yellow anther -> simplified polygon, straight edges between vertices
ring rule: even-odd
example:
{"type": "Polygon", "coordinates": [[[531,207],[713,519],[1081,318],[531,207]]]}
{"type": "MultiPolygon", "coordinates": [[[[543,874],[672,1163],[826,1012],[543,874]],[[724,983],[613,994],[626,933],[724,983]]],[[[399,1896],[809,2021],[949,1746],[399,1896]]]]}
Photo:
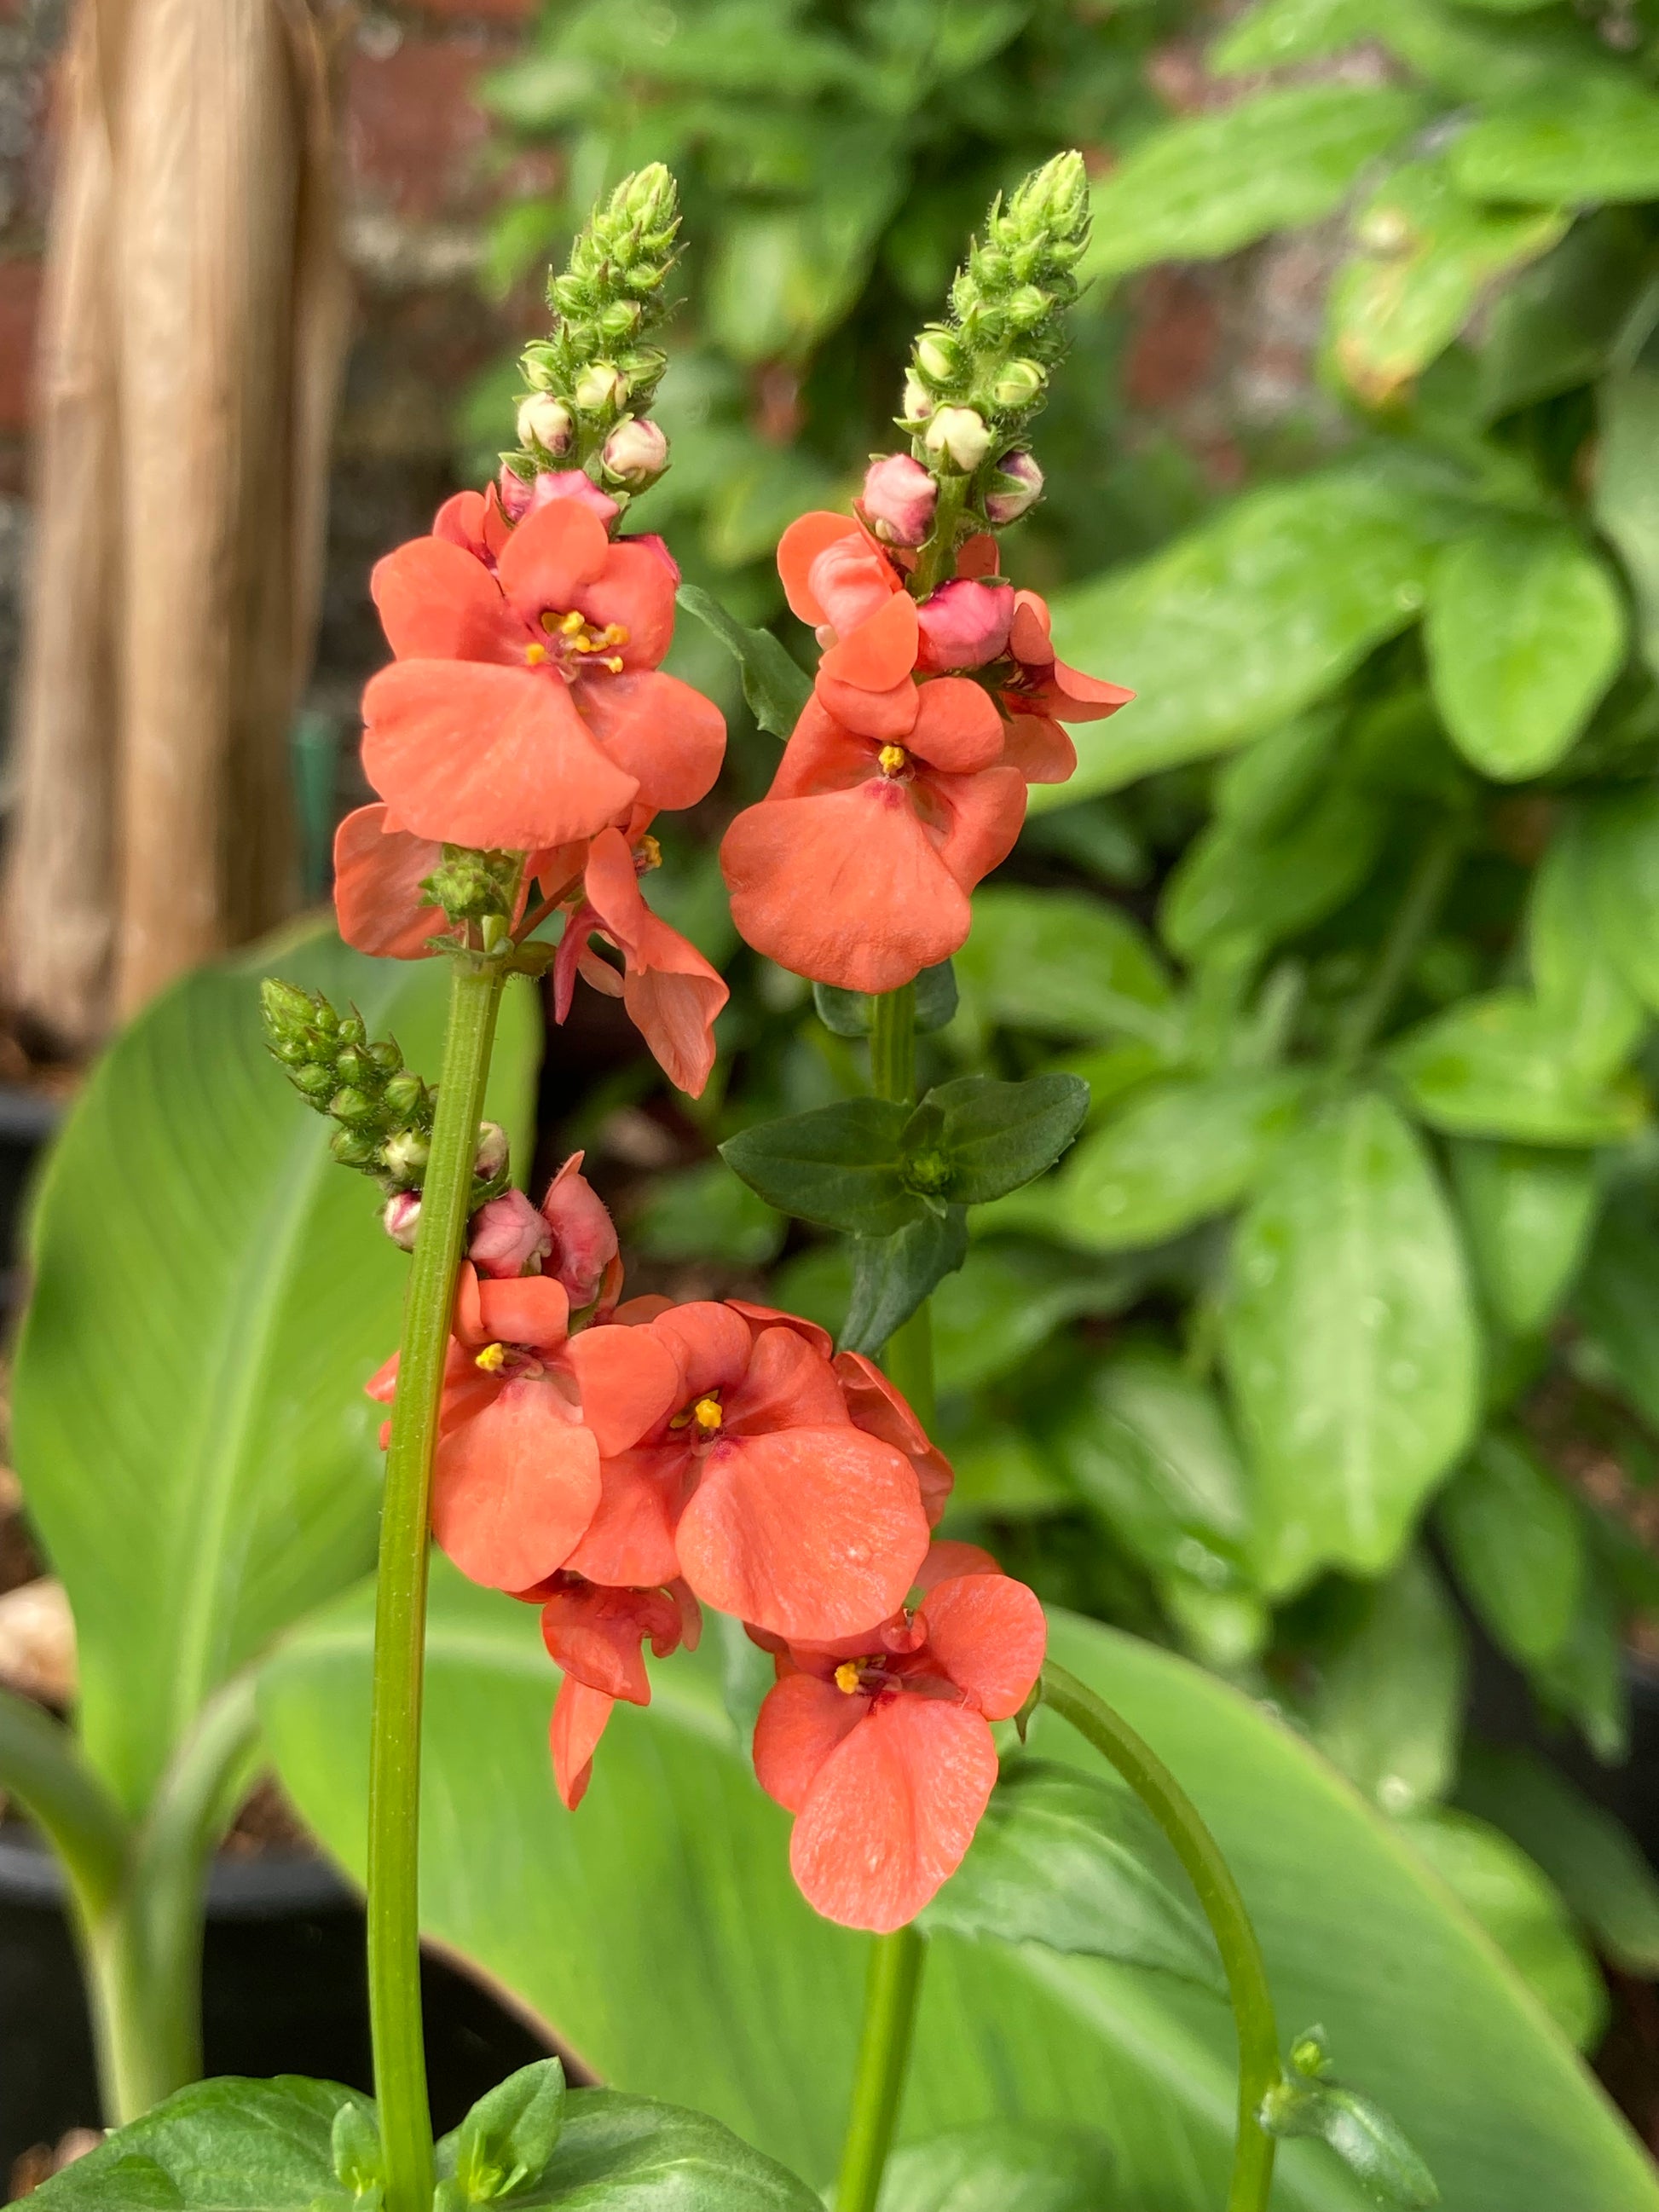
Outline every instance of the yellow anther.
{"type": "Polygon", "coordinates": [[[620,654],[606,658],[603,664],[611,672],[618,674],[623,672],[624,663],[620,654]]]}
{"type": "Polygon", "coordinates": [[[496,1373],[501,1370],[506,1362],[506,1348],[501,1342],[489,1344],[476,1355],[475,1365],[488,1373],[496,1373]]]}
{"type": "Polygon", "coordinates": [[[546,662],[550,656],[546,647],[538,643],[533,643],[526,647],[525,657],[527,665],[536,666],[546,662]]]}
{"type": "Polygon", "coordinates": [[[691,1410],[692,1419],[698,1429],[705,1434],[714,1433],[720,1429],[723,1422],[723,1411],[719,1398],[708,1395],[696,1401],[691,1410]]]}
{"type": "Polygon", "coordinates": [[[860,1683],[860,1668],[856,1662],[849,1660],[840,1664],[836,1670],[834,1679],[836,1686],[843,1693],[852,1695],[858,1690],[860,1683]]]}
{"type": "Polygon", "coordinates": [[[663,864],[659,842],[652,835],[647,834],[640,839],[635,848],[635,869],[638,873],[648,872],[659,867],[663,864]]]}
{"type": "Polygon", "coordinates": [[[584,629],[584,618],[579,611],[574,610],[566,613],[559,622],[558,627],[564,635],[573,636],[584,629]]]}
{"type": "Polygon", "coordinates": [[[603,634],[602,642],[606,646],[617,647],[627,645],[629,639],[629,631],[625,626],[617,623],[611,623],[606,626],[603,634]]]}
{"type": "Polygon", "coordinates": [[[904,748],[894,744],[887,744],[881,748],[878,756],[878,764],[884,775],[890,777],[896,775],[908,763],[908,754],[904,748]]]}

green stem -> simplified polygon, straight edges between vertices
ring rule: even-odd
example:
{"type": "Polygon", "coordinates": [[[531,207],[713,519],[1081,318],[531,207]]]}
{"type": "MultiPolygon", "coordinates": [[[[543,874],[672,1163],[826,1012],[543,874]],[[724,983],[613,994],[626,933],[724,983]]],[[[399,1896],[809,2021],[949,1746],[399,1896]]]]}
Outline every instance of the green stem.
{"type": "Polygon", "coordinates": [[[433,2149],[421,2009],[418,1903],[418,1833],[421,1729],[431,1477],[443,1375],[492,1040],[503,980],[501,968],[460,957],[455,962],[438,1101],[405,1304],[402,1347],[385,1479],[374,1658],[368,1816],[368,1983],[374,2078],[386,2175],[386,2212],[429,2212],[434,2188],[433,2149]]]}
{"type": "MultiPolygon", "coordinates": [[[[908,1104],[914,1101],[916,1089],[915,1052],[915,988],[913,982],[873,1000],[870,1045],[872,1090],[878,1097],[908,1104]]],[[[883,1363],[891,1380],[909,1402],[925,1428],[933,1429],[935,1410],[931,1319],[927,1301],[895,1333],[885,1348],[883,1363]]]]}
{"type": "Polygon", "coordinates": [[[1449,890],[1467,833],[1460,819],[1444,823],[1425,842],[1413,868],[1373,972],[1358,997],[1350,1005],[1337,1032],[1333,1065],[1339,1074],[1346,1075],[1357,1066],[1389,1015],[1410,968],[1449,890]]]}
{"type": "Polygon", "coordinates": [[[874,1939],[868,1966],[865,2013],[850,2112],[836,2203],[836,2212],[874,2212],[905,2085],[925,1953],[925,1940],[913,1924],[874,1939]]]}
{"type": "Polygon", "coordinates": [[[1276,2142],[1262,2124],[1263,2101],[1282,2079],[1275,2015],[1262,1953],[1237,1883],[1218,1844],[1183,1790],[1147,1744],[1103,1700],[1068,1671],[1050,1661],[1042,1669],[1041,1698],[1069,1723],[1119,1771],[1152,1814],[1183,1864],[1217,1941],[1232,2002],[1239,2051],[1237,2127],[1227,2212],[1266,2212],[1271,2189],[1276,2142]]]}
{"type": "Polygon", "coordinates": [[[131,1838],[130,1823],[113,1796],[88,1763],[74,1735],[37,1705],[0,1687],[0,1784],[21,1804],[45,1835],[63,1865],[78,1911],[88,1920],[96,1919],[116,1902],[123,1887],[131,1838]]]}
{"type": "Polygon", "coordinates": [[[968,490],[969,478],[964,475],[945,474],[938,478],[938,497],[933,532],[920,551],[908,586],[917,599],[925,599],[947,574],[952,564],[957,545],[957,534],[968,490]]]}

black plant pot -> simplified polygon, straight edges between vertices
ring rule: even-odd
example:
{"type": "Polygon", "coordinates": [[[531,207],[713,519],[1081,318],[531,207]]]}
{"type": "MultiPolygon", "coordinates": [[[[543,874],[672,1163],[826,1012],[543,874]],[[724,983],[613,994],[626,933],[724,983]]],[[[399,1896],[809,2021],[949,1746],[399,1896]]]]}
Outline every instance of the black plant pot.
{"type": "MultiPolygon", "coordinates": [[[[204,2035],[208,2073],[262,2075],[294,2072],[371,2087],[362,1904],[324,1861],[306,1856],[272,1854],[248,1859],[221,1858],[213,1869],[209,1889],[204,1977],[204,2035]]],[[[97,2094],[88,2015],[56,1861],[27,1834],[0,1833],[0,2196],[14,2160],[33,2144],[54,2142],[69,2129],[98,2124],[97,2094]]],[[[427,2043],[434,2124],[441,2131],[456,2124],[475,2098],[514,2069],[546,2054],[547,2046],[479,1984],[441,1959],[423,1961],[427,2043]]]]}

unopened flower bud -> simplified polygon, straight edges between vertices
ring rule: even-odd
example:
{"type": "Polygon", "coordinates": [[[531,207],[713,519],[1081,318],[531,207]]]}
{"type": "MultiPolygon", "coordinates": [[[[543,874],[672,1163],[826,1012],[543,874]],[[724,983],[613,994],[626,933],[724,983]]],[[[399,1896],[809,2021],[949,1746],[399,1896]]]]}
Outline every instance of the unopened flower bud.
{"type": "Polygon", "coordinates": [[[902,418],[907,423],[920,424],[927,420],[933,411],[935,402],[933,396],[913,371],[906,375],[902,398],[902,418]]]}
{"type": "Polygon", "coordinates": [[[878,537],[901,547],[918,547],[924,544],[932,531],[938,497],[938,486],[931,473],[908,454],[888,454],[873,459],[866,475],[861,505],[878,537]]]}
{"type": "Polygon", "coordinates": [[[380,1147],[379,1160],[395,1183],[404,1188],[418,1184],[423,1175],[430,1153],[430,1137],[419,1130],[407,1128],[398,1131],[380,1147]]]}
{"type": "Polygon", "coordinates": [[[615,1303],[620,1275],[618,1240],[609,1212],[580,1171],[584,1155],[579,1152],[567,1158],[543,1199],[540,1213],[552,1237],[548,1269],[568,1291],[573,1310],[579,1311],[602,1300],[609,1285],[611,1303],[615,1303]]]}
{"type": "Polygon", "coordinates": [[[495,1181],[505,1172],[508,1162],[509,1146],[507,1134],[501,1126],[492,1121],[482,1121],[479,1126],[479,1135],[473,1170],[475,1181],[486,1183],[495,1181]]]}
{"type": "Polygon", "coordinates": [[[601,413],[623,404],[628,395],[627,380],[615,365],[604,362],[590,363],[577,379],[572,396],[577,410],[587,414],[601,413]]]}
{"type": "Polygon", "coordinates": [[[387,1201],[380,1217],[386,1232],[394,1243],[405,1252],[412,1251],[420,1216],[422,1202],[419,1194],[412,1190],[404,1189],[395,1192],[387,1201]]]}
{"type": "Polygon", "coordinates": [[[949,384],[958,374],[961,366],[961,352],[957,343],[949,333],[939,330],[931,329],[923,331],[917,340],[915,350],[915,362],[921,376],[936,384],[949,384]]]}
{"type": "Polygon", "coordinates": [[[516,428],[520,444],[527,448],[539,447],[555,457],[562,456],[570,448],[575,424],[569,410],[561,401],[544,392],[536,392],[523,400],[518,410],[516,428]]]}
{"type": "Polygon", "coordinates": [[[1003,455],[997,464],[992,489],[987,494],[984,503],[988,520],[999,526],[1012,523],[1029,510],[1042,495],[1044,482],[1042,471],[1030,452],[1016,449],[1003,455]]]}
{"type": "Polygon", "coordinates": [[[330,1064],[319,1062],[298,1066],[291,1076],[295,1086],[307,1100],[325,1110],[337,1087],[333,1069],[330,1064]]]}
{"type": "Polygon", "coordinates": [[[599,317],[599,327],[603,337],[615,344],[619,344],[629,338],[641,321],[641,309],[637,301],[623,298],[608,303],[599,317]]]}
{"type": "Polygon", "coordinates": [[[480,1273],[495,1279],[511,1279],[538,1269],[538,1264],[553,1249],[553,1235],[545,1220],[521,1191],[511,1188],[483,1206],[471,1218],[466,1255],[480,1273]]]}
{"type": "Polygon", "coordinates": [[[1030,407],[1042,393],[1047,380],[1044,370],[1034,361],[1020,358],[1008,362],[1000,373],[992,387],[992,397],[998,406],[1009,410],[1023,410],[1030,407]]]}
{"type": "Polygon", "coordinates": [[[392,1120],[401,1125],[410,1126],[427,1115],[428,1097],[426,1086],[421,1078],[411,1071],[404,1070],[390,1078],[381,1093],[383,1107],[392,1120]]]}
{"type": "Polygon", "coordinates": [[[365,1125],[379,1120],[380,1109],[377,1100],[349,1085],[337,1090],[330,1101],[328,1109],[332,1117],[348,1126],[365,1125]]]}
{"type": "Polygon", "coordinates": [[[611,432],[603,447],[602,462],[606,473],[621,484],[635,490],[647,488],[661,476],[668,465],[669,448],[667,438],[659,427],[649,419],[627,418],[611,432]]]}
{"type": "Polygon", "coordinates": [[[941,585],[917,609],[920,637],[917,667],[928,672],[960,671],[981,667],[1000,657],[1007,647],[1016,598],[1012,585],[962,577],[941,585]]]}
{"type": "Polygon", "coordinates": [[[380,1153],[379,1139],[372,1129],[343,1127],[337,1131],[331,1141],[331,1151],[337,1162],[356,1169],[369,1169],[375,1164],[380,1153]]]}
{"type": "Polygon", "coordinates": [[[959,472],[969,473],[981,464],[990,447],[991,433],[982,416],[971,408],[949,406],[939,409],[931,419],[923,435],[924,447],[933,459],[959,472]]]}
{"type": "Polygon", "coordinates": [[[556,471],[543,471],[534,479],[524,511],[532,512],[560,499],[574,499],[593,513],[608,526],[621,511],[617,504],[582,469],[570,469],[556,471]]]}

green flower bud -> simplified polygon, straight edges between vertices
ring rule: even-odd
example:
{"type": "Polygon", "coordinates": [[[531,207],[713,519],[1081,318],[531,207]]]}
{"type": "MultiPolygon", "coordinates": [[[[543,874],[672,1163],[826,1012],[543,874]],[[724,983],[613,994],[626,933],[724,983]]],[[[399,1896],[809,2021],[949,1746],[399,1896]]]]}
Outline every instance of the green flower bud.
{"type": "Polygon", "coordinates": [[[396,1188],[410,1188],[420,1182],[429,1157],[430,1139],[424,1133],[403,1129],[389,1139],[379,1149],[378,1158],[396,1188]]]}
{"type": "Polygon", "coordinates": [[[422,1079],[411,1071],[402,1070],[387,1079],[382,1093],[382,1103],[388,1115],[401,1126],[419,1127],[430,1122],[431,1115],[430,1094],[422,1079]]]}
{"type": "Polygon", "coordinates": [[[319,1062],[301,1066],[290,1078],[303,1097],[323,1111],[337,1089],[334,1070],[330,1063],[319,1062]]]}
{"type": "Polygon", "coordinates": [[[417,1075],[404,1067],[400,1049],[393,1038],[370,1041],[360,1015],[340,1016],[327,1000],[272,979],[261,987],[267,1045],[307,1104],[342,1123],[331,1145],[336,1159],[368,1173],[381,1171],[384,1148],[397,1148],[399,1159],[424,1154],[433,1119],[434,1095],[417,1075]]]}
{"type": "Polygon", "coordinates": [[[933,386],[948,386],[959,374],[962,364],[961,348],[949,332],[931,329],[922,332],[916,343],[915,353],[917,372],[933,386]]]}
{"type": "Polygon", "coordinates": [[[374,1131],[343,1127],[337,1132],[331,1141],[330,1150],[335,1159],[341,1164],[358,1170],[372,1171],[378,1161],[379,1140],[374,1131]]]}
{"type": "Polygon", "coordinates": [[[584,414],[598,414],[621,408],[628,396],[628,380],[620,369],[611,362],[600,361],[586,366],[576,380],[572,395],[574,406],[584,414]]]}
{"type": "Polygon", "coordinates": [[[1042,392],[1048,380],[1046,372],[1039,364],[1026,359],[1018,358],[1006,365],[991,387],[991,397],[999,408],[1023,411],[1029,409],[1042,392]]]}

